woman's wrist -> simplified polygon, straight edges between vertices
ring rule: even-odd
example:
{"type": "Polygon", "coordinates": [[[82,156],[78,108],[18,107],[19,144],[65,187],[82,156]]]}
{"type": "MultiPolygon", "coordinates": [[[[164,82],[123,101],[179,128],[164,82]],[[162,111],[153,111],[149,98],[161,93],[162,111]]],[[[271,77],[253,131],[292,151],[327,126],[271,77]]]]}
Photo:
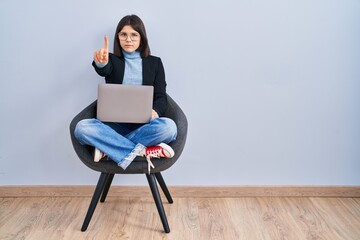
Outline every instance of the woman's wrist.
{"type": "Polygon", "coordinates": [[[109,62],[104,63],[100,63],[95,60],[94,59],[95,65],[99,68],[104,68],[108,63],[109,62]]]}

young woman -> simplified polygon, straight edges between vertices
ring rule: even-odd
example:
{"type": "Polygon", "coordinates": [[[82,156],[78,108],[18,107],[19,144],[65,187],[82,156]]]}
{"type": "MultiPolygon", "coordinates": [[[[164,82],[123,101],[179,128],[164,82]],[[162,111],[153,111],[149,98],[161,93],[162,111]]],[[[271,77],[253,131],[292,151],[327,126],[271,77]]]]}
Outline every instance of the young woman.
{"type": "Polygon", "coordinates": [[[150,50],[144,25],[141,19],[135,15],[128,15],[121,19],[116,29],[114,40],[114,53],[109,53],[107,36],[104,37],[104,47],[94,52],[94,60],[92,64],[96,72],[101,76],[105,77],[106,83],[119,84],[148,85],[154,86],[154,92],[152,118],[150,122],[146,124],[118,123],[102,122],[97,119],[85,119],[79,122],[75,129],[75,136],[81,144],[87,144],[95,147],[94,161],[98,161],[106,155],[124,169],[128,167],[136,156],[145,156],[148,162],[148,169],[150,173],[150,166],[154,168],[149,158],[154,157],[158,158],[163,157],[170,158],[174,156],[174,150],[167,144],[175,140],[177,135],[177,127],[173,120],[162,116],[166,110],[167,102],[165,74],[162,62],[160,58],[150,55],[150,50]]]}

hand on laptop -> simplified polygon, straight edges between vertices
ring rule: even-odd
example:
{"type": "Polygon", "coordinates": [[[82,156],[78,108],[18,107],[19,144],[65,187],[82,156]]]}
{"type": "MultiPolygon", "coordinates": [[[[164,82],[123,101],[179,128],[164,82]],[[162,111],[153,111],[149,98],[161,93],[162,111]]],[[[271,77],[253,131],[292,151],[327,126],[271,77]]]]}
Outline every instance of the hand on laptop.
{"type": "Polygon", "coordinates": [[[104,48],[100,48],[99,50],[95,51],[94,56],[94,61],[101,64],[106,64],[108,61],[108,38],[105,34],[104,38],[105,44],[104,43],[104,48]]]}
{"type": "Polygon", "coordinates": [[[159,118],[159,116],[157,112],[153,109],[152,110],[152,119],[157,118],[159,118]]]}

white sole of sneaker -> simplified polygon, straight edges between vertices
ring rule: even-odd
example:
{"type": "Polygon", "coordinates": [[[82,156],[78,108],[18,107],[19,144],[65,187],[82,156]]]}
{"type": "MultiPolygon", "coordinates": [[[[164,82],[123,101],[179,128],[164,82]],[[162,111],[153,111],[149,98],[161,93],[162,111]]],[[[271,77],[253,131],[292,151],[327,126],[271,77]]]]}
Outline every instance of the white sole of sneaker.
{"type": "Polygon", "coordinates": [[[96,148],[95,147],[94,158],[94,162],[99,162],[100,160],[103,156],[102,152],[98,149],[96,148]]]}
{"type": "Polygon", "coordinates": [[[160,143],[158,146],[162,147],[164,150],[165,155],[166,153],[166,158],[172,158],[175,154],[173,149],[168,145],[164,143],[160,143]]]}

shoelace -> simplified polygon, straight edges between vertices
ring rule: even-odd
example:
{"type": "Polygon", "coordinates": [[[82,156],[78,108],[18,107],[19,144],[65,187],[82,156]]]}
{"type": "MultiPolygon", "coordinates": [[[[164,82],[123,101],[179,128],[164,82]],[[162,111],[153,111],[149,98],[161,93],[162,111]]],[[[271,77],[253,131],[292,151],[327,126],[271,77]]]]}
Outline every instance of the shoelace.
{"type": "Polygon", "coordinates": [[[149,167],[155,168],[152,162],[151,163],[151,158],[159,158],[163,156],[164,154],[162,153],[163,149],[160,147],[152,147],[154,148],[146,149],[146,159],[148,163],[148,172],[150,175],[151,168],[149,167]]]}
{"type": "Polygon", "coordinates": [[[148,174],[150,174],[151,168],[149,167],[155,168],[152,162],[151,161],[151,157],[154,157],[152,155],[148,155],[147,154],[146,159],[148,163],[148,174]]]}

